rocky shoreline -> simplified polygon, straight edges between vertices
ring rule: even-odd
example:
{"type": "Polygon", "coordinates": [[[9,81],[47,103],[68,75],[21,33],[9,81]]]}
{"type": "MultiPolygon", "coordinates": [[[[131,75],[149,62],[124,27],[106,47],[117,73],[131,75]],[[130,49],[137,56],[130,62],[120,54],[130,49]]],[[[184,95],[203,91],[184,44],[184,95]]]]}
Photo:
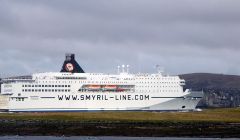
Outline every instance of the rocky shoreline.
{"type": "Polygon", "coordinates": [[[146,121],[71,121],[49,120],[18,120],[0,119],[0,135],[13,135],[28,136],[26,135],[37,136],[39,135],[44,136],[106,136],[121,136],[154,137],[208,137],[229,138],[233,137],[236,138],[240,138],[240,123],[221,122],[193,121],[195,122],[187,121],[160,121],[156,122],[146,121]]]}

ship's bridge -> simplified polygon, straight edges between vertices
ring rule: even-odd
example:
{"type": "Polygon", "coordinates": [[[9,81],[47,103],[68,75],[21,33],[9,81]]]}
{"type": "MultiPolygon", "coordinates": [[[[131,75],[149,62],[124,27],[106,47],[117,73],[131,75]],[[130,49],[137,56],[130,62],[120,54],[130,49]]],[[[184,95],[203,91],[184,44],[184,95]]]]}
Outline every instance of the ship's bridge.
{"type": "Polygon", "coordinates": [[[180,80],[180,85],[183,86],[185,85],[185,80],[183,79],[180,80]]]}

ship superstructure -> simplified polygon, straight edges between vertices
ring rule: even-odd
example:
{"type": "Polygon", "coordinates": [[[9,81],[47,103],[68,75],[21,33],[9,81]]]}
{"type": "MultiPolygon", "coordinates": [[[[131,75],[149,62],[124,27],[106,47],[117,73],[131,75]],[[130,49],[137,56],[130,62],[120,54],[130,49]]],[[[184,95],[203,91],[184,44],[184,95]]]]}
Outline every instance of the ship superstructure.
{"type": "Polygon", "coordinates": [[[1,92],[2,96],[7,97],[8,101],[7,109],[10,111],[67,111],[91,111],[114,110],[140,110],[153,111],[174,110],[178,111],[185,110],[194,110],[203,95],[202,93],[189,91],[190,90],[183,91],[183,88],[185,81],[177,76],[166,76],[161,73],[151,74],[130,74],[127,69],[125,71],[124,66],[122,71],[117,74],[87,73],[86,74],[74,59],[74,54],[67,54],[61,72],[38,73],[28,76],[13,77],[2,79],[1,92]]]}

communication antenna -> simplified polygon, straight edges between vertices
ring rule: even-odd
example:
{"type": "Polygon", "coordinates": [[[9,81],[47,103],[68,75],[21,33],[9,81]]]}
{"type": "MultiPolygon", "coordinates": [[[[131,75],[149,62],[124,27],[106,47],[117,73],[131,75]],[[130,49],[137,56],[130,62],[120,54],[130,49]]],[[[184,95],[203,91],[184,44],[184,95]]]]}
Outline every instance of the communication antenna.
{"type": "Polygon", "coordinates": [[[120,71],[120,66],[118,64],[117,68],[117,72],[119,75],[120,71]]]}
{"type": "Polygon", "coordinates": [[[125,66],[127,67],[127,73],[129,73],[129,71],[130,65],[125,66]]]}
{"type": "Polygon", "coordinates": [[[125,71],[125,65],[122,65],[122,73],[126,72],[125,71]]]}

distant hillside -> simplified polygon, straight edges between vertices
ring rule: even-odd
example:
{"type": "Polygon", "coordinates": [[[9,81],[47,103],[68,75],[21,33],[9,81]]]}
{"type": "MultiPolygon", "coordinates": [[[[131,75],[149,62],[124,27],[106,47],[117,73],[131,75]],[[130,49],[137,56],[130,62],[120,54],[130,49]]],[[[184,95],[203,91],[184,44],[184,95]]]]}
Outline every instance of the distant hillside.
{"type": "Polygon", "coordinates": [[[186,83],[187,84],[183,87],[186,89],[198,90],[203,90],[205,94],[203,99],[201,101],[198,106],[201,107],[207,107],[205,108],[212,107],[239,107],[240,105],[240,76],[232,75],[215,74],[205,73],[194,73],[192,74],[188,74],[178,75],[183,79],[185,79],[186,83]]]}
{"type": "Polygon", "coordinates": [[[208,89],[225,90],[240,90],[240,76],[234,75],[213,74],[208,73],[193,73],[191,74],[187,74],[179,75],[181,78],[185,79],[186,83],[185,89],[186,88],[187,88],[195,90],[204,90],[208,89]]]}

